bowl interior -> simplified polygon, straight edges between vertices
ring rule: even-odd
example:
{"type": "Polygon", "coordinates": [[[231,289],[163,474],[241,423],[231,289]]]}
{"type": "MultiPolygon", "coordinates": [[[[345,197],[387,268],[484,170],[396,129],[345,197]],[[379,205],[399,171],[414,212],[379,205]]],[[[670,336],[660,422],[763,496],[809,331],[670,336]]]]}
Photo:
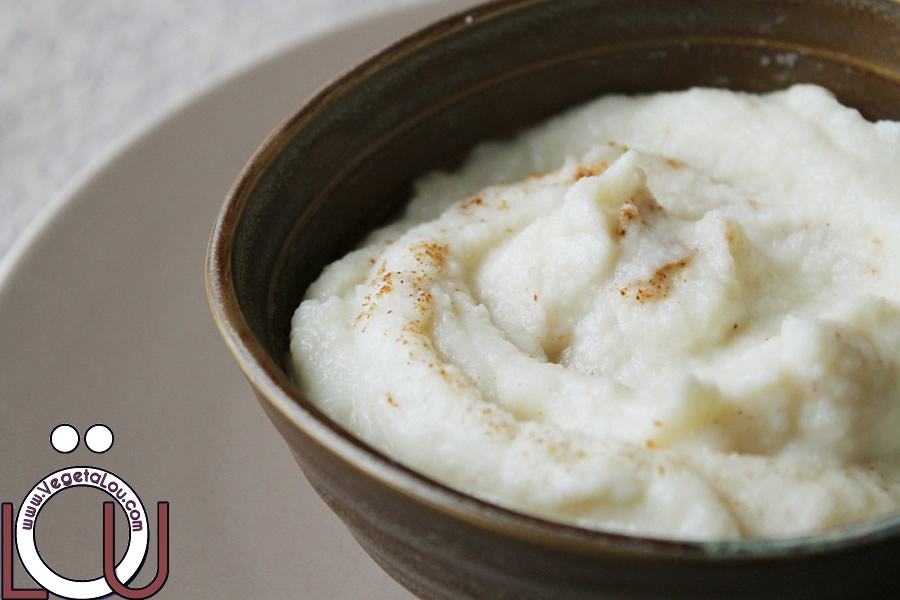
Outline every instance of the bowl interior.
{"type": "Polygon", "coordinates": [[[697,0],[523,0],[495,2],[439,23],[391,47],[325,88],[274,132],[249,163],[232,190],[211,243],[210,282],[213,297],[225,298],[224,309],[213,304],[221,321],[242,322],[230,341],[240,356],[268,363],[256,376],[272,378],[292,401],[314,415],[319,413],[288,383],[289,320],[309,285],[329,262],[339,257],[406,200],[410,181],[427,170],[451,165],[480,141],[507,136],[564,108],[605,93],[636,93],[704,86],[763,92],[802,82],[822,84],[869,119],[900,119],[900,4],[894,2],[754,0],[711,3],[697,0]]]}

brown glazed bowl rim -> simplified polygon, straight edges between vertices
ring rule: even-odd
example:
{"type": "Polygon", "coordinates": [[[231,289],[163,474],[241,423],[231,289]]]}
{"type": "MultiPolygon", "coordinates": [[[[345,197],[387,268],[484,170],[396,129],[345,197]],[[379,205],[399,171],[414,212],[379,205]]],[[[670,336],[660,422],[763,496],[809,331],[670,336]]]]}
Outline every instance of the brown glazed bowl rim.
{"type": "Polygon", "coordinates": [[[649,559],[770,560],[776,558],[798,558],[847,550],[900,535],[900,514],[876,518],[819,534],[781,539],[760,538],[690,541],[646,537],[595,530],[547,519],[491,503],[448,486],[403,465],[345,431],[306,400],[252,332],[241,309],[232,280],[232,251],[238,224],[255,184],[289,141],[332,102],[382,68],[428,44],[464,28],[468,22],[492,18],[543,0],[495,0],[442,19],[392,44],[331,81],[301,105],[265,138],[236,179],[216,220],[209,242],[206,266],[206,286],[209,303],[218,329],[247,379],[269,405],[309,437],[362,472],[407,497],[462,521],[503,535],[587,555],[614,555],[649,559]]]}

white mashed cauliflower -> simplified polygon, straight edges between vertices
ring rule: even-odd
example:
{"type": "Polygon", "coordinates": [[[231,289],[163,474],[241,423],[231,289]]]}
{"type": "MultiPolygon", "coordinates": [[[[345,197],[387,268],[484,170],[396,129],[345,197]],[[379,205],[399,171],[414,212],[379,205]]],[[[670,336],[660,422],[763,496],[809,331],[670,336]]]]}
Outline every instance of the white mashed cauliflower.
{"type": "Polygon", "coordinates": [[[414,469],[482,498],[540,516],[611,531],[683,539],[792,536],[820,531],[897,510],[900,500],[900,391],[897,384],[900,334],[900,122],[870,123],[819,87],[805,85],[762,96],[705,89],[640,97],[606,97],[563,114],[509,142],[484,144],[456,171],[421,178],[403,219],[372,234],[362,247],[327,268],[310,290],[293,319],[291,347],[298,381],[309,398],[348,430],[414,469]]]}

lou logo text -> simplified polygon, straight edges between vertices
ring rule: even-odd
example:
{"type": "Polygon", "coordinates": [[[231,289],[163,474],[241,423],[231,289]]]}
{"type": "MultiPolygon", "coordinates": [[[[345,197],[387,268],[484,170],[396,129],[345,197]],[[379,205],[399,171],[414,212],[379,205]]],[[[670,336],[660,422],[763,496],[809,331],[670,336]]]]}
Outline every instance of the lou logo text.
{"type": "MultiPolygon", "coordinates": [[[[157,505],[157,574],[148,585],[136,589],[128,586],[144,564],[149,546],[148,518],[143,503],[133,489],[119,476],[102,468],[87,466],[73,466],[61,469],[44,477],[26,495],[14,520],[12,503],[2,503],[2,520],[0,526],[2,569],[0,576],[0,600],[47,600],[50,593],[62,598],[74,600],[94,600],[115,594],[128,600],[149,598],[159,592],[166,583],[169,572],[169,503],[160,501],[157,505]],[[88,580],[75,580],[60,576],[45,563],[37,548],[34,531],[37,518],[49,499],[59,492],[78,486],[94,487],[109,495],[114,502],[104,502],[102,516],[103,537],[102,576],[88,580]],[[115,565],[115,503],[125,511],[130,535],[127,550],[119,564],[115,565]],[[13,543],[14,539],[20,561],[34,581],[41,587],[37,589],[16,589],[13,579],[13,543]]],[[[60,452],[71,452],[77,445],[77,432],[69,424],[56,427],[51,437],[51,444],[60,452]],[[58,435],[62,428],[68,428],[69,437],[58,435]],[[76,436],[73,443],[71,432],[76,436]]],[[[105,452],[112,444],[112,434],[104,425],[95,425],[86,433],[86,444],[94,452],[105,452]],[[102,427],[101,435],[90,434],[102,427]]]]}

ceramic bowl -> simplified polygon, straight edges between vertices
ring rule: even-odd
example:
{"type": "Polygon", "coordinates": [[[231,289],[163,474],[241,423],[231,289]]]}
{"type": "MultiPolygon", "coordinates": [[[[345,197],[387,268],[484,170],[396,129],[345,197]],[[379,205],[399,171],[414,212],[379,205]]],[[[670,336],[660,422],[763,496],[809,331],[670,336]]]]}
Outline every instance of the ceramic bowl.
{"type": "Polygon", "coordinates": [[[511,0],[487,4],[433,25],[393,45],[331,83],[303,105],[267,138],[237,179],[217,220],[210,244],[207,279],[211,307],[222,334],[275,426],[289,445],[307,478],[367,551],[392,576],[422,598],[833,598],[900,597],[894,562],[900,554],[900,518],[893,517],[803,539],[685,543],[609,534],[552,522],[485,503],[410,470],[357,439],[322,414],[297,390],[287,373],[289,320],[311,280],[407,198],[409,181],[429,169],[451,165],[479,141],[506,136],[568,106],[608,92],[649,92],[701,85],[762,92],[798,82],[820,83],[867,117],[900,119],[900,4],[890,1],[842,0],[511,0]]]}

